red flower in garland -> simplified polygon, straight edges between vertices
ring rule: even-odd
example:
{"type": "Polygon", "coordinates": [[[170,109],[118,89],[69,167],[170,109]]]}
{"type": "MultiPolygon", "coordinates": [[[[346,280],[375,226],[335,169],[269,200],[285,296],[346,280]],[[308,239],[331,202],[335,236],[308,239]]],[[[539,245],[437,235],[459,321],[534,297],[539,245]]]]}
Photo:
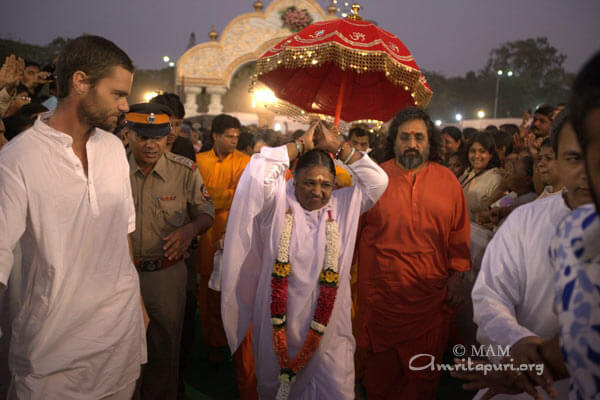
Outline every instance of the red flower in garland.
{"type": "Polygon", "coordinates": [[[331,315],[336,296],[337,291],[337,287],[333,287],[328,285],[320,284],[320,295],[318,299],[315,311],[314,320],[320,324],[327,325],[331,315]]]}
{"type": "Polygon", "coordinates": [[[286,311],[287,295],[288,282],[288,278],[272,278],[271,285],[272,292],[271,311],[271,316],[281,316],[285,315],[286,311]]]}

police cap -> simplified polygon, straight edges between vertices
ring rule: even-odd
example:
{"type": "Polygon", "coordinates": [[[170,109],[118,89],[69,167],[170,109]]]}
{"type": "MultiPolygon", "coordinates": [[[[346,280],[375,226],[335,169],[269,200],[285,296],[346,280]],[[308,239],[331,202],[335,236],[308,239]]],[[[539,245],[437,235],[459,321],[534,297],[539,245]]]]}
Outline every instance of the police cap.
{"type": "Polygon", "coordinates": [[[171,110],[166,106],[154,103],[139,103],[131,106],[129,112],[125,115],[126,122],[126,126],[141,136],[158,138],[166,136],[171,130],[170,122],[171,110]]]}

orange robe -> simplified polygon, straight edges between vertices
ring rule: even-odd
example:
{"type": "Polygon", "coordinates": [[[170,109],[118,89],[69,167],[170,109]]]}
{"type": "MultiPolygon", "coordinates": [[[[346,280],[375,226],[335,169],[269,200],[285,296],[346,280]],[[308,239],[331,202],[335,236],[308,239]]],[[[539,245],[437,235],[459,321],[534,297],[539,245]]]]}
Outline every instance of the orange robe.
{"type": "Polygon", "coordinates": [[[436,357],[436,362],[441,363],[441,357],[447,345],[450,324],[455,311],[445,303],[447,281],[451,271],[470,270],[469,235],[469,219],[462,188],[450,170],[436,163],[428,163],[415,173],[401,169],[393,158],[381,165],[390,178],[387,190],[373,208],[363,215],[359,229],[358,250],[358,345],[366,351],[365,382],[369,399],[390,398],[434,398],[440,374],[428,371],[409,371],[409,358],[418,354],[430,354],[436,357]]]}
{"type": "MultiPolygon", "coordinates": [[[[243,171],[250,159],[248,155],[236,150],[220,162],[214,150],[200,153],[196,156],[198,167],[209,195],[215,206],[215,218],[213,226],[199,238],[199,243],[197,261],[197,271],[199,275],[198,305],[201,321],[201,329],[204,342],[211,347],[222,347],[227,345],[226,338],[221,317],[220,293],[208,288],[208,282],[213,269],[213,259],[217,243],[224,234],[228,215],[236,188],[243,171]]],[[[250,333],[235,354],[236,368],[236,374],[241,399],[257,399],[256,379],[254,371],[254,362],[250,342],[250,333]]]]}

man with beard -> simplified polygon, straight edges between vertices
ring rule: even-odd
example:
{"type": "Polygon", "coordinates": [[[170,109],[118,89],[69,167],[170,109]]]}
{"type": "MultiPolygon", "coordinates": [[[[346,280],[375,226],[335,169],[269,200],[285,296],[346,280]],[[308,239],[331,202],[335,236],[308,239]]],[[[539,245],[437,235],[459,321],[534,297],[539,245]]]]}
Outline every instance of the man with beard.
{"type": "Polygon", "coordinates": [[[180,346],[186,297],[187,271],[184,256],[194,238],[208,229],[214,221],[214,207],[208,196],[195,162],[167,151],[167,136],[171,130],[170,107],[156,103],[131,105],[131,111],[126,114],[126,129],[131,152],[129,159],[131,183],[136,212],[136,230],[132,235],[132,245],[134,260],[139,272],[142,294],[150,319],[148,331],[148,364],[144,366],[141,387],[142,399],[177,400],[180,346]]]}
{"type": "Polygon", "coordinates": [[[429,116],[420,108],[408,108],[398,113],[391,125],[388,140],[395,157],[381,165],[388,175],[390,182],[386,191],[373,208],[363,215],[359,231],[358,260],[358,345],[365,350],[366,357],[364,382],[369,399],[435,399],[440,373],[423,368],[423,360],[411,360],[417,354],[429,354],[440,363],[448,341],[451,320],[465,295],[461,273],[470,269],[469,238],[469,220],[462,188],[451,171],[436,162],[439,158],[439,136],[429,116]]]}
{"type": "Polygon", "coordinates": [[[13,318],[9,362],[12,378],[8,399],[58,399],[77,398],[130,399],[142,365],[146,360],[146,343],[138,277],[128,249],[128,236],[135,228],[135,214],[128,174],[129,168],[122,143],[110,131],[115,128],[118,117],[129,109],[127,99],[131,89],[134,68],[129,57],[113,43],[101,37],[85,35],[68,42],[58,58],[57,67],[59,104],[55,112],[43,114],[32,127],[5,146],[0,155],[0,290],[5,290],[14,261],[21,261],[23,285],[18,302],[20,306],[13,318]],[[14,260],[13,249],[20,240],[22,260],[14,260]]]}

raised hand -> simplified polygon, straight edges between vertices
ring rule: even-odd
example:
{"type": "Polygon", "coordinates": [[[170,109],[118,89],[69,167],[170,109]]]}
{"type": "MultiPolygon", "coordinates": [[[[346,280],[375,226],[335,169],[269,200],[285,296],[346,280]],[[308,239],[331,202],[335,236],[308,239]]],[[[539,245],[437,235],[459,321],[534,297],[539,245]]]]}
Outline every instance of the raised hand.
{"type": "Polygon", "coordinates": [[[515,133],[513,136],[513,140],[515,151],[518,151],[526,147],[525,144],[525,140],[521,133],[515,133]]]}
{"type": "Polygon", "coordinates": [[[343,139],[340,134],[338,129],[335,127],[328,128],[323,122],[320,122],[315,134],[317,144],[317,148],[333,153],[335,153],[343,143],[343,139]]]}
{"type": "Polygon", "coordinates": [[[12,54],[5,58],[5,62],[0,69],[0,88],[5,87],[11,92],[18,84],[22,78],[25,64],[23,59],[12,54]]]}
{"type": "Polygon", "coordinates": [[[532,133],[525,137],[525,143],[532,157],[536,157],[540,150],[541,142],[533,133],[532,133]]]}
{"type": "Polygon", "coordinates": [[[315,148],[315,133],[321,121],[314,121],[309,128],[300,139],[303,146],[303,154],[315,148]]]}
{"type": "Polygon", "coordinates": [[[51,75],[51,73],[47,71],[40,71],[36,76],[35,85],[39,85],[44,84],[51,82],[51,79],[49,79],[51,75]]]}

